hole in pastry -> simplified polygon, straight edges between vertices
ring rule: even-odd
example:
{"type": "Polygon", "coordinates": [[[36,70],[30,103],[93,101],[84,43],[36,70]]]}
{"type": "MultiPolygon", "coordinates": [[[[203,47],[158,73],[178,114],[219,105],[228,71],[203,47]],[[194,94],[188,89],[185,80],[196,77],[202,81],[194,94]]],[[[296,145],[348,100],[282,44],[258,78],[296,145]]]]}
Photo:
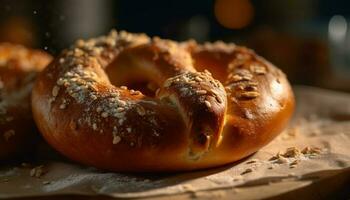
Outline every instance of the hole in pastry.
{"type": "Polygon", "coordinates": [[[149,97],[155,97],[155,94],[156,90],[160,87],[157,84],[151,81],[137,81],[133,82],[130,82],[125,84],[125,86],[127,86],[129,90],[134,89],[132,90],[137,90],[141,92],[145,95],[149,97]]]}

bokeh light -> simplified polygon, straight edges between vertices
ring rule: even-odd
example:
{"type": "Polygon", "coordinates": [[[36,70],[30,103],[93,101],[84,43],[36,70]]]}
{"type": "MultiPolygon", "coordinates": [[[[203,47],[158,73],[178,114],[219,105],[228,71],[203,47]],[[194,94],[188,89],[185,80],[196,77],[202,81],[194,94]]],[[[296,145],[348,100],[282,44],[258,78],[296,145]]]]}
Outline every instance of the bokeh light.
{"type": "Polygon", "coordinates": [[[218,22],[223,26],[227,28],[234,29],[240,29],[245,27],[250,24],[254,16],[254,8],[250,1],[248,0],[216,0],[214,8],[215,15],[218,22]]]}

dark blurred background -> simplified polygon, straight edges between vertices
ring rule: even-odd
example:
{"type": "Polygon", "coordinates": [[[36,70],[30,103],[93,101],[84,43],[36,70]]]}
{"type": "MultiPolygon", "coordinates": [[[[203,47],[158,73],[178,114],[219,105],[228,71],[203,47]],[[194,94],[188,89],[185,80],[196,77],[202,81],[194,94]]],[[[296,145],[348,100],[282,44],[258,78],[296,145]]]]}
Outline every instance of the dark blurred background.
{"type": "Polygon", "coordinates": [[[41,48],[55,55],[62,49],[68,46],[78,38],[86,38],[107,33],[110,29],[125,30],[132,32],[144,32],[152,36],[158,36],[178,40],[185,40],[193,38],[200,42],[220,40],[250,47],[286,72],[292,83],[316,86],[350,92],[350,33],[349,29],[350,13],[350,1],[344,0],[333,1],[329,0],[198,0],[149,0],[145,1],[135,0],[36,0],[32,1],[22,0],[1,0],[0,9],[0,41],[5,41],[23,44],[30,47],[41,48]]]}

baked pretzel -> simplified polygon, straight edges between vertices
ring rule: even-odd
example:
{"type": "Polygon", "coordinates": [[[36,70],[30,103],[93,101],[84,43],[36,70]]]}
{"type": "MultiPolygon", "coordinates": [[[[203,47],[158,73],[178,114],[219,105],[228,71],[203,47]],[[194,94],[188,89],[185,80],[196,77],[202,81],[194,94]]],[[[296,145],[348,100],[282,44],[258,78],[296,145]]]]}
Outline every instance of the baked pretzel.
{"type": "Polygon", "coordinates": [[[36,74],[48,64],[52,58],[44,52],[37,50],[31,50],[19,45],[15,45],[7,43],[0,43],[0,160],[7,158],[11,158],[16,155],[26,150],[34,141],[37,135],[39,135],[35,127],[31,112],[30,96],[36,74]]]}
{"type": "Polygon", "coordinates": [[[202,45],[191,42],[178,43],[158,38],[150,38],[145,35],[112,31],[109,35],[85,41],[79,40],[70,48],[62,52],[39,76],[34,87],[32,98],[32,107],[35,120],[42,134],[51,145],[63,154],[75,161],[100,168],[115,171],[178,171],[205,168],[226,164],[243,158],[255,152],[270,141],[284,128],[294,109],[293,93],[285,76],[282,72],[250,50],[246,48],[220,42],[202,45]]]}

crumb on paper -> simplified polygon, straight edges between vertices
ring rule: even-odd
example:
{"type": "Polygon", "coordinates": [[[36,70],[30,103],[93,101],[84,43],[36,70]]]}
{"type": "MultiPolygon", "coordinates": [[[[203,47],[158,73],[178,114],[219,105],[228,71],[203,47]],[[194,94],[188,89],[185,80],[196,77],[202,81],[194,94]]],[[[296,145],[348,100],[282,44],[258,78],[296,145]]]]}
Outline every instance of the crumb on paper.
{"type": "Polygon", "coordinates": [[[43,185],[47,185],[51,183],[50,181],[43,181],[42,183],[43,185]]]}
{"type": "Polygon", "coordinates": [[[317,147],[306,147],[300,152],[304,154],[304,155],[307,154],[319,154],[323,151],[319,148],[317,147]]]}
{"type": "Polygon", "coordinates": [[[299,127],[295,127],[293,128],[287,129],[282,136],[282,139],[285,140],[289,140],[295,138],[296,138],[299,133],[299,127]]]}
{"type": "Polygon", "coordinates": [[[250,173],[253,171],[251,168],[248,168],[244,170],[241,174],[242,175],[250,173]]]}
{"type": "MultiPolygon", "coordinates": [[[[303,159],[307,158],[311,158],[323,152],[322,151],[320,148],[316,147],[306,147],[302,150],[297,149],[299,148],[294,147],[290,147],[286,149],[284,153],[279,152],[275,155],[274,155],[267,161],[271,161],[272,163],[281,164],[288,164],[289,162],[289,167],[291,168],[295,168],[301,161],[303,159]]],[[[270,166],[268,169],[272,169],[270,166]]]]}
{"type": "Polygon", "coordinates": [[[275,159],[276,163],[281,164],[288,163],[288,159],[282,156],[278,156],[276,160],[275,159]]]}
{"type": "Polygon", "coordinates": [[[46,174],[48,172],[44,165],[39,165],[39,166],[32,168],[30,172],[30,176],[32,177],[39,178],[46,174]]]}
{"type": "Polygon", "coordinates": [[[3,133],[3,136],[6,142],[10,140],[10,138],[14,136],[15,135],[15,131],[11,129],[12,130],[7,130],[7,131],[3,133]]]}
{"type": "Polygon", "coordinates": [[[185,184],[182,186],[185,191],[190,192],[194,192],[194,188],[191,186],[193,185],[185,184]]]}
{"type": "Polygon", "coordinates": [[[231,179],[234,181],[234,182],[243,180],[243,176],[239,175],[235,176],[231,179]]]}
{"type": "Polygon", "coordinates": [[[290,168],[294,168],[299,164],[300,160],[295,160],[289,164],[290,168]]]}
{"type": "Polygon", "coordinates": [[[299,156],[300,156],[301,152],[300,154],[300,150],[295,147],[290,147],[288,148],[287,148],[286,152],[281,156],[289,158],[295,158],[299,156]]]}
{"type": "Polygon", "coordinates": [[[248,161],[247,160],[246,164],[250,164],[255,163],[260,161],[257,159],[253,159],[248,161]]]}
{"type": "Polygon", "coordinates": [[[295,173],[291,172],[292,173],[288,173],[288,177],[295,177],[297,175],[295,173]]]}

